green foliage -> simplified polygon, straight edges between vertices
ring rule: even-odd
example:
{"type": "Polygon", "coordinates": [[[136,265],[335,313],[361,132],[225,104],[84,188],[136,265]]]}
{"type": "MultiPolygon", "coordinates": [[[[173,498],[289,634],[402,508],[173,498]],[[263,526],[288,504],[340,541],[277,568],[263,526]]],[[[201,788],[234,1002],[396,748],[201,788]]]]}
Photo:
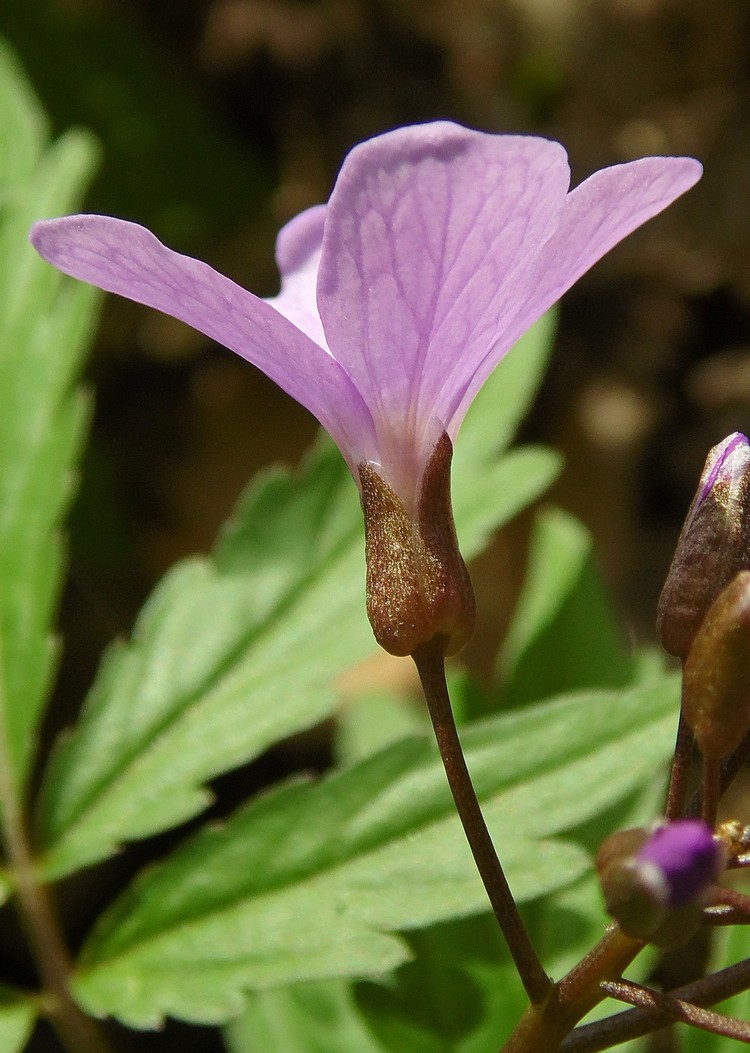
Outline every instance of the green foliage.
{"type": "MultiPolygon", "coordinates": [[[[219,1021],[238,1011],[243,989],[269,987],[306,979],[378,974],[396,966],[407,955],[404,946],[392,933],[486,910],[486,899],[454,814],[441,767],[430,738],[410,738],[316,784],[294,781],[266,794],[220,826],[202,830],[162,865],[143,874],[100,923],[84,950],[76,989],[84,1004],[97,1013],[109,1013],[136,1026],[153,1026],[165,1012],[188,1020],[219,1021]]],[[[589,867],[587,854],[570,843],[551,840],[640,786],[666,757],[671,744],[677,684],[673,678],[623,695],[596,693],[567,697],[472,725],[463,734],[465,751],[486,816],[517,898],[523,902],[568,884],[589,867]]]]}
{"type": "Polygon", "coordinates": [[[371,1034],[356,1004],[352,986],[342,981],[327,980],[255,993],[250,997],[242,1014],[225,1028],[225,1040],[230,1053],[361,1053],[386,1053],[371,1034]]]}
{"type": "Polygon", "coordinates": [[[65,564],[58,526],[73,493],[74,470],[87,417],[87,405],[74,382],[95,321],[98,297],[92,289],[73,285],[39,259],[26,240],[29,226],[39,215],[74,210],[97,156],[89,136],[73,132],[49,147],[45,144],[45,122],[16,63],[5,47],[0,45],[0,260],[0,453],[0,763],[15,792],[21,792],[32,762],[37,727],[55,672],[55,645],[49,629],[65,564]]]}
{"type": "MultiPolygon", "coordinates": [[[[322,440],[297,474],[275,469],[254,482],[240,501],[234,518],[220,537],[212,557],[186,560],[165,577],[138,619],[130,644],[116,643],[106,657],[76,729],[60,743],[47,774],[39,823],[47,873],[55,877],[112,854],[122,841],[146,836],[190,818],[207,804],[206,780],[252,759],[277,740],[329,717],[338,702],[333,678],[377,649],[364,613],[363,529],[356,488],[337,450],[322,440]]],[[[497,457],[497,432],[503,433],[504,363],[469,416],[464,429],[468,449],[486,440],[482,458],[457,457],[454,491],[456,518],[464,551],[470,556],[485,543],[490,533],[548,485],[557,470],[558,459],[547,450],[528,448],[497,457]]],[[[526,350],[532,366],[547,353],[548,324],[532,332],[507,362],[512,376],[526,350]]],[[[506,412],[515,419],[519,409],[514,403],[506,412]]]]}
{"type": "Polygon", "coordinates": [[[33,1028],[37,1013],[36,1007],[32,1001],[0,985],[0,1049],[5,1053],[20,1053],[25,1047],[33,1028]]]}
{"type": "Polygon", "coordinates": [[[532,539],[527,577],[501,656],[502,701],[504,706],[521,705],[562,691],[601,687],[621,687],[632,681],[635,673],[635,661],[628,653],[595,562],[591,535],[571,516],[554,507],[539,514],[532,539]]]}

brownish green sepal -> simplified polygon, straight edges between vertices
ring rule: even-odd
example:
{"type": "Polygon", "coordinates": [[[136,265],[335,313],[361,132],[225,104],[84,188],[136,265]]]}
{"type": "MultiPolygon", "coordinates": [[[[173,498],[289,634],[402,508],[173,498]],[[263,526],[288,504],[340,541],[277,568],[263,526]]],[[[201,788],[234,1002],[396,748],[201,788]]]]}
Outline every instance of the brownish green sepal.
{"type": "Polygon", "coordinates": [[[706,757],[718,760],[728,756],[737,748],[750,725],[750,571],[741,571],[721,593],[711,606],[696,636],[684,667],[683,684],[683,716],[695,734],[700,749],[706,757]]]}
{"type": "Polygon", "coordinates": [[[733,433],[709,452],[698,490],[687,515],[658,605],[656,625],[664,649],[684,661],[712,602],[740,570],[750,569],[750,443],[742,433],[733,433]]]}
{"type": "Polygon", "coordinates": [[[453,447],[447,434],[443,434],[437,443],[423,475],[415,516],[410,515],[401,499],[370,464],[364,463],[358,466],[365,523],[367,575],[367,612],[377,641],[389,654],[408,656],[438,635],[445,640],[445,654],[454,654],[467,642],[473,630],[475,615],[475,598],[467,569],[459,551],[450,500],[450,471],[453,447]]]}

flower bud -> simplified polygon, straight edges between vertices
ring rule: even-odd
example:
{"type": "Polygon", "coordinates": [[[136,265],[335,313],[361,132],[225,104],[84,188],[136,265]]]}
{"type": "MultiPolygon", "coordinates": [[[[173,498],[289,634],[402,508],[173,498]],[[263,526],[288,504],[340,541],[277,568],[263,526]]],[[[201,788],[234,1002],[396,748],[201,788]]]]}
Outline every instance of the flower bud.
{"type": "Polygon", "coordinates": [[[726,862],[726,855],[720,843],[715,840],[709,827],[702,820],[683,819],[661,825],[649,835],[645,830],[625,831],[606,840],[597,858],[607,911],[617,920],[623,932],[633,938],[651,942],[665,949],[682,945],[701,924],[704,896],[721,872],[726,862]]]}
{"type": "Polygon", "coordinates": [[[711,450],[706,462],[699,487],[686,518],[658,605],[657,624],[660,639],[666,651],[685,660],[698,630],[713,600],[741,569],[750,569],[750,441],[740,433],[733,433],[711,450]]]}
{"type": "Polygon", "coordinates": [[[458,547],[450,499],[450,470],[453,445],[445,432],[438,441],[424,471],[415,516],[410,515],[402,500],[370,464],[359,464],[360,486],[365,523],[367,575],[367,612],[376,638],[382,647],[392,655],[406,656],[437,636],[445,638],[445,654],[455,653],[467,642],[473,629],[475,614],[474,594],[467,570],[458,547]]]}
{"type": "Polygon", "coordinates": [[[750,726],[750,570],[739,573],[712,604],[696,636],[684,666],[682,711],[686,722],[694,732],[702,753],[709,758],[720,760],[735,750],[750,726]]]}

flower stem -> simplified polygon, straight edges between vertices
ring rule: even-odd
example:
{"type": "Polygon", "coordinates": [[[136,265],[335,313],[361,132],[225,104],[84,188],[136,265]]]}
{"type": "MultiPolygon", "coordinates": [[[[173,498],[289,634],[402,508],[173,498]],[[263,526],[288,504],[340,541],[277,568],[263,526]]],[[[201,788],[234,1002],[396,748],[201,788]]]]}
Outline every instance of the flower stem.
{"type": "Polygon", "coordinates": [[[69,981],[73,966],[46,886],[38,880],[17,785],[14,779],[6,724],[7,706],[3,691],[2,663],[0,661],[0,812],[2,816],[2,833],[10,876],[14,879],[17,911],[48,998],[44,1000],[50,1020],[64,1046],[72,1053],[109,1053],[109,1047],[97,1023],[83,1012],[71,997],[69,981]]]}
{"type": "Polygon", "coordinates": [[[691,765],[694,747],[694,735],[681,713],[679,719],[674,756],[672,764],[665,814],[667,820],[673,820],[682,816],[685,811],[691,771],[691,765]]]}
{"type": "Polygon", "coordinates": [[[720,784],[721,770],[720,762],[714,759],[702,756],[701,810],[701,817],[712,830],[715,826],[719,802],[721,794],[720,784]]]}
{"type": "Polygon", "coordinates": [[[437,742],[455,804],[477,867],[493,909],[532,1005],[541,1005],[552,991],[552,982],[544,970],[518,911],[488,830],[472,783],[456,728],[445,678],[443,639],[437,635],[429,643],[419,646],[412,655],[420,677],[437,742]]]}
{"type": "Polygon", "coordinates": [[[733,1038],[743,1042],[750,1042],[750,1025],[746,1023],[698,1006],[672,995],[659,992],[625,981],[602,983],[602,988],[608,996],[637,1007],[657,1010],[669,1021],[682,1021],[702,1030],[725,1037],[733,1038]]]}

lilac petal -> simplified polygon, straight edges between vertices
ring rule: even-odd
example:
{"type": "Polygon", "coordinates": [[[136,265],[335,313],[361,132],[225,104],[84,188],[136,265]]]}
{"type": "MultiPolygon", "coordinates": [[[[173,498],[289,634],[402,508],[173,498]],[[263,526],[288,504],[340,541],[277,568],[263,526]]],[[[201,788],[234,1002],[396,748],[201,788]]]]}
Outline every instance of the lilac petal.
{"type": "MultiPolygon", "coordinates": [[[[400,129],[356,147],[347,157],[329,202],[318,285],[318,306],[329,346],[354,379],[373,410],[383,456],[387,461],[390,432],[401,431],[400,444],[425,459],[435,399],[458,358],[481,361],[508,313],[515,312],[513,296],[532,276],[539,247],[556,231],[570,178],[564,149],[559,144],[533,137],[487,135],[444,122],[400,129]]],[[[402,453],[397,440],[390,459],[395,462],[402,453]]]]}
{"type": "Polygon", "coordinates": [[[482,362],[461,359],[440,400],[449,419],[449,432],[454,435],[473,397],[501,359],[526,330],[588,270],[615,245],[649,219],[658,214],[699,180],[703,168],[695,159],[679,157],[651,157],[601,170],[590,177],[568,195],[558,229],[541,249],[533,278],[523,287],[516,283],[516,312],[501,320],[493,346],[482,362]],[[450,394],[459,396],[460,401],[450,405],[450,394]]]}
{"type": "Polygon", "coordinates": [[[170,251],[142,226],[104,216],[72,216],[36,223],[29,237],[41,256],[65,273],[178,318],[250,361],[317,417],[337,443],[353,468],[375,446],[370,413],[344,370],[325,351],[268,304],[198,260],[170,251]]]}
{"type": "Polygon", "coordinates": [[[320,205],[308,209],[287,223],[279,232],[276,248],[276,259],[282,278],[282,286],[279,295],[267,300],[275,309],[320,346],[328,349],[325,336],[318,312],[316,296],[317,278],[321,253],[326,206],[320,205]]]}

